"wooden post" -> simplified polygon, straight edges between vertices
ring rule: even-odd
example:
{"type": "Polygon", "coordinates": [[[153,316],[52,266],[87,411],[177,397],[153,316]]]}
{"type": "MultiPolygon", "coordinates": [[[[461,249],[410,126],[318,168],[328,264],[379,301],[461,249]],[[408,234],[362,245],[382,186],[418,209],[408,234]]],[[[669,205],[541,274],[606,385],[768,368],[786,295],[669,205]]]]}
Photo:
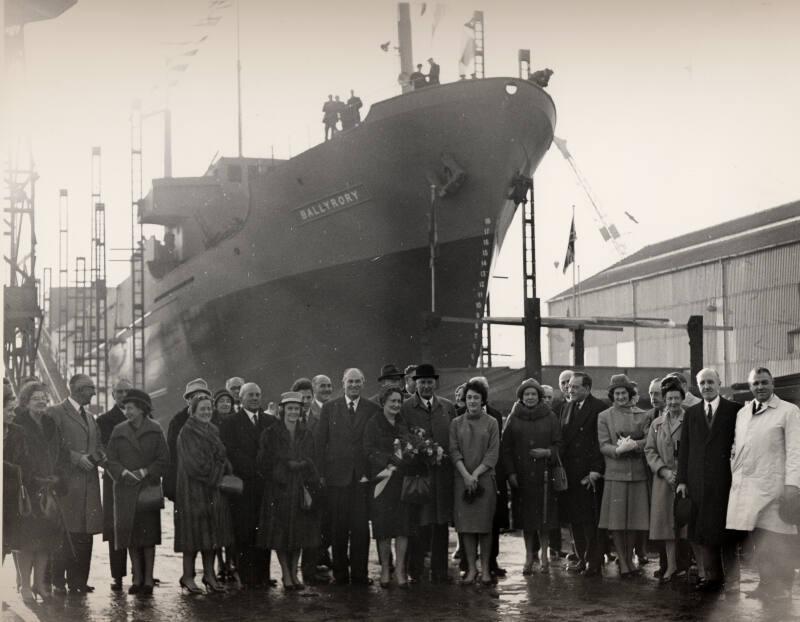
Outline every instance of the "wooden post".
{"type": "Polygon", "coordinates": [[[577,367],[582,367],[585,365],[584,360],[584,354],[585,350],[584,343],[584,328],[576,328],[573,332],[573,338],[574,366],[577,367]]]}
{"type": "Polygon", "coordinates": [[[541,361],[541,326],[540,303],[539,298],[526,298],[525,303],[524,325],[525,331],[525,358],[526,376],[541,381],[542,364],[541,361]]]}
{"type": "Polygon", "coordinates": [[[690,386],[696,386],[696,376],[703,367],[703,315],[691,315],[687,324],[687,330],[689,338],[691,375],[690,386]]]}

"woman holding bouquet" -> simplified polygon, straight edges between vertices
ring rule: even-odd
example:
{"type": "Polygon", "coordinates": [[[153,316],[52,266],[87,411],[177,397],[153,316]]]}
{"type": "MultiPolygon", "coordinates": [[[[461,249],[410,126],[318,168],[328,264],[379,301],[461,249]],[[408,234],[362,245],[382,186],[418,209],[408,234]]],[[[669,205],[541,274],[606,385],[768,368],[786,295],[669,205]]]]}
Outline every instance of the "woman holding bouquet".
{"type": "Polygon", "coordinates": [[[462,536],[467,563],[467,571],[461,583],[469,586],[475,582],[477,575],[476,561],[478,541],[480,540],[481,560],[481,582],[485,585],[491,584],[490,564],[492,557],[491,531],[497,499],[495,471],[500,449],[500,432],[496,420],[484,411],[488,398],[486,386],[475,380],[466,383],[464,394],[466,412],[453,420],[450,425],[450,455],[457,472],[454,484],[454,521],[457,532],[462,536]]]}
{"type": "Polygon", "coordinates": [[[387,589],[390,581],[391,539],[395,539],[396,580],[398,585],[405,589],[408,585],[405,565],[408,539],[414,532],[417,506],[403,502],[401,498],[404,476],[417,474],[408,456],[404,456],[403,449],[407,447],[410,435],[408,427],[400,412],[403,400],[401,389],[386,386],[379,394],[379,402],[383,410],[382,414],[373,416],[366,424],[364,434],[364,448],[369,462],[370,476],[375,484],[370,506],[373,538],[377,541],[381,569],[380,586],[387,589]]]}
{"type": "Polygon", "coordinates": [[[610,530],[619,558],[620,576],[625,579],[640,573],[634,568],[632,560],[637,531],[647,531],[649,527],[649,494],[648,489],[649,477],[643,453],[647,434],[653,416],[633,407],[632,399],[636,389],[625,375],[620,374],[613,377],[607,394],[613,405],[598,415],[598,437],[601,451],[605,459],[605,481],[598,528],[610,530]]]}
{"type": "Polygon", "coordinates": [[[548,535],[551,530],[559,527],[556,495],[548,475],[556,463],[562,440],[560,422],[554,413],[542,400],[544,394],[541,385],[535,379],[527,379],[517,389],[517,401],[512,409],[513,415],[508,416],[502,439],[503,460],[509,482],[519,496],[522,516],[521,521],[526,548],[526,559],[523,569],[523,575],[530,575],[536,555],[536,534],[542,549],[540,557],[542,572],[549,572],[548,535]]]}

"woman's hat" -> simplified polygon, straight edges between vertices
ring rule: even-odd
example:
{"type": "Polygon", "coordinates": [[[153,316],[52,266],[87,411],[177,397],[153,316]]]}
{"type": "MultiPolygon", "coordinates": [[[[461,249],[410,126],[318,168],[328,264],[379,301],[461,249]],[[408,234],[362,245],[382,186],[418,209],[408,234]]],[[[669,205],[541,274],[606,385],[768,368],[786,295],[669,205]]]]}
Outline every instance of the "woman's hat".
{"type": "Polygon", "coordinates": [[[150,396],[144,391],[135,388],[133,389],[129,389],[126,395],[122,400],[123,405],[129,402],[133,402],[145,407],[148,411],[152,409],[152,402],[150,396]]]}
{"type": "Polygon", "coordinates": [[[280,405],[284,405],[288,403],[296,403],[302,405],[303,401],[303,397],[302,393],[298,392],[291,391],[289,392],[285,392],[281,394],[280,405]]]}
{"type": "Polygon", "coordinates": [[[527,378],[529,379],[524,380],[517,390],[516,394],[518,400],[522,401],[522,396],[525,390],[529,388],[535,388],[541,400],[543,394],[543,390],[539,382],[532,378],[527,378]]]}
{"type": "Polygon", "coordinates": [[[636,385],[628,379],[627,375],[623,374],[616,374],[611,377],[610,384],[607,391],[612,392],[618,388],[626,388],[632,395],[636,390],[636,385]]]}
{"type": "Polygon", "coordinates": [[[201,378],[197,378],[187,383],[186,388],[184,395],[184,399],[188,399],[194,394],[198,392],[203,392],[209,396],[207,397],[211,397],[211,393],[205,380],[201,378]]]}
{"type": "Polygon", "coordinates": [[[228,397],[232,403],[235,401],[233,395],[227,389],[223,388],[218,390],[214,393],[212,402],[215,407],[218,401],[223,397],[228,397]]]}
{"type": "Polygon", "coordinates": [[[414,373],[413,379],[416,380],[422,378],[431,378],[438,379],[439,375],[437,374],[433,365],[426,363],[418,365],[414,373]]]}
{"type": "Polygon", "coordinates": [[[386,364],[381,369],[381,374],[378,379],[378,383],[386,379],[397,378],[404,378],[405,373],[397,368],[394,364],[386,364]]]}

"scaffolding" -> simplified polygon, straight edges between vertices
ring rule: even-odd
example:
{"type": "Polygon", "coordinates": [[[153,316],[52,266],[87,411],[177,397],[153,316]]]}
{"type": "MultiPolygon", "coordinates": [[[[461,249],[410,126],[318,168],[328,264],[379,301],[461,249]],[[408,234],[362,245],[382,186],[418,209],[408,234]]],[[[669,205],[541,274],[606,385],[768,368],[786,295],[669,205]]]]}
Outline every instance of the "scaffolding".
{"type": "Polygon", "coordinates": [[[69,271],[69,238],[68,234],[69,212],[69,201],[67,189],[60,189],[59,194],[59,202],[58,283],[59,293],[57,315],[57,329],[58,333],[57,352],[58,367],[62,377],[68,377],[69,365],[69,271]]]}
{"type": "Polygon", "coordinates": [[[144,234],[139,211],[143,195],[142,144],[142,119],[141,102],[135,101],[132,107],[130,122],[131,136],[131,276],[132,291],[131,306],[132,381],[134,386],[145,390],[145,333],[144,252],[144,234]]]}
{"type": "Polygon", "coordinates": [[[95,374],[94,378],[97,389],[97,404],[103,410],[107,409],[108,402],[108,349],[107,314],[106,259],[106,234],[105,205],[101,201],[94,205],[94,232],[93,241],[95,278],[93,286],[94,300],[94,334],[92,355],[95,363],[95,374]]]}
{"type": "Polygon", "coordinates": [[[75,285],[70,297],[73,308],[73,326],[72,330],[73,358],[73,373],[88,373],[87,360],[87,347],[89,343],[87,336],[87,319],[90,315],[87,311],[87,301],[91,299],[88,295],[86,257],[80,256],[75,258],[75,285]]]}
{"type": "Polygon", "coordinates": [[[484,52],[484,16],[483,11],[476,10],[472,20],[475,37],[474,60],[474,65],[475,77],[481,79],[485,77],[484,52]]]}
{"type": "Polygon", "coordinates": [[[535,221],[534,186],[531,181],[529,192],[529,201],[523,203],[522,222],[523,281],[524,305],[525,351],[526,376],[541,380],[541,326],[540,301],[537,295],[535,237],[535,221]]]}

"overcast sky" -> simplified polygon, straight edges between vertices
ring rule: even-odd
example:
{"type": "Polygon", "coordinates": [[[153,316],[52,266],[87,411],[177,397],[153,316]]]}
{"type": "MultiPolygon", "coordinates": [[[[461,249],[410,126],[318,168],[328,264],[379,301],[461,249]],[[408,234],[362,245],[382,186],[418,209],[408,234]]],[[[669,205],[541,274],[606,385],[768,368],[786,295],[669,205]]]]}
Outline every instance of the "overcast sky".
{"type": "MultiPolygon", "coordinates": [[[[487,76],[516,75],[517,48],[531,48],[534,68],[549,66],[555,71],[549,89],[558,109],[557,135],[565,139],[602,208],[621,231],[627,251],[692,230],[800,198],[797,147],[800,142],[800,42],[800,2],[739,0],[605,1],[588,0],[460,2],[444,2],[443,16],[431,38],[436,3],[412,3],[415,63],[433,55],[441,65],[443,82],[456,80],[463,27],[475,8],[485,10],[487,76]],[[640,222],[636,225],[624,215],[626,210],[640,222]]],[[[37,187],[39,265],[56,267],[58,188],[68,188],[71,199],[70,256],[90,254],[90,151],[95,144],[103,149],[102,191],[108,209],[109,247],[120,248],[130,245],[129,111],[132,98],[143,98],[147,111],[163,107],[162,85],[168,60],[189,65],[172,91],[174,175],[201,175],[215,154],[236,154],[234,9],[210,10],[208,0],[137,1],[81,0],[58,19],[27,28],[27,116],[40,180],[37,187]],[[194,26],[209,15],[222,17],[214,26],[194,26]],[[176,59],[176,53],[196,48],[198,54],[176,59]],[[198,46],[173,44],[202,38],[198,46]]],[[[299,153],[322,139],[320,107],[329,92],[347,96],[352,87],[368,105],[397,94],[398,55],[378,48],[385,40],[396,44],[396,3],[383,1],[240,0],[245,155],[285,157],[299,153]]],[[[576,210],[580,275],[586,278],[621,258],[599,235],[592,208],[566,162],[553,146],[536,173],[539,293],[544,300],[572,284],[553,263],[563,261],[573,204],[576,210]]],[[[494,285],[493,314],[521,314],[519,228],[516,222],[498,262],[494,285]]],[[[161,175],[161,127],[157,116],[145,124],[145,171],[148,178],[161,175]]],[[[496,349],[519,355],[519,332],[497,333],[496,349]]],[[[128,276],[126,263],[110,263],[109,276],[114,283],[128,276]]],[[[128,254],[116,251],[109,258],[123,259],[128,254]]]]}

